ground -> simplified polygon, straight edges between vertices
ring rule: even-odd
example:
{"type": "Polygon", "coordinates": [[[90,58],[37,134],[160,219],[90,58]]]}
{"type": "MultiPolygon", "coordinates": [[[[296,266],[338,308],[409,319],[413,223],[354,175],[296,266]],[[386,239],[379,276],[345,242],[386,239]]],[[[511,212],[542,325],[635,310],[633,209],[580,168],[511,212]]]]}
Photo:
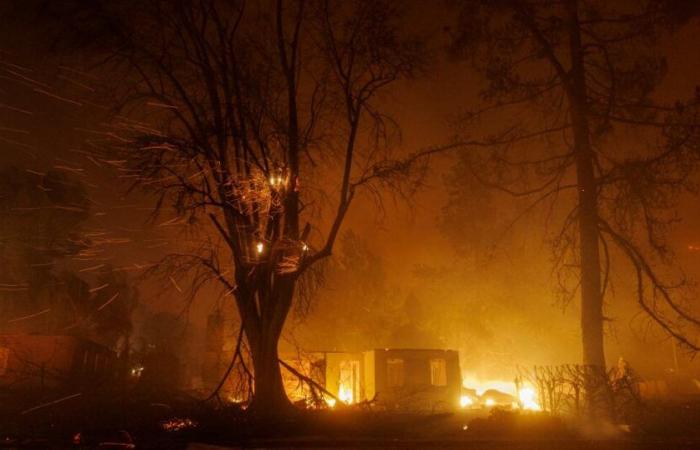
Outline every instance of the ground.
{"type": "Polygon", "coordinates": [[[154,397],[145,394],[126,398],[121,391],[90,400],[87,395],[25,413],[12,408],[8,397],[0,402],[0,448],[71,449],[71,437],[78,431],[93,429],[125,429],[133,435],[139,449],[207,450],[220,449],[363,449],[454,449],[485,450],[508,449],[525,450],[610,449],[649,450],[654,449],[673,450],[700,449],[700,403],[646,405],[630,422],[621,426],[608,423],[556,418],[543,413],[479,410],[437,414],[402,413],[367,409],[345,408],[321,411],[301,411],[292,416],[253,418],[244,410],[232,405],[225,406],[214,402],[203,402],[175,393],[154,397]],[[3,439],[13,436],[22,438],[15,441],[3,439]]]}
{"type": "Polygon", "coordinates": [[[693,450],[700,448],[700,442],[669,443],[665,441],[661,442],[630,442],[608,441],[485,441],[464,442],[444,441],[388,441],[375,440],[371,441],[357,442],[287,441],[250,443],[239,446],[223,446],[193,443],[188,446],[186,450],[249,450],[278,449],[282,450],[303,449],[327,450],[384,449],[430,449],[471,450],[580,450],[586,449],[607,450],[693,450]]]}

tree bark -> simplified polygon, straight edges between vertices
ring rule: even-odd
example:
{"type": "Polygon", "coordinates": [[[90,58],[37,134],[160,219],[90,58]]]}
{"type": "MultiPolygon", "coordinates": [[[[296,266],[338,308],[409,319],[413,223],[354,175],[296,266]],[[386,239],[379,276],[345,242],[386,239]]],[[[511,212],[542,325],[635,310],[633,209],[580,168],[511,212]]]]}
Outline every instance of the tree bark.
{"type": "Polygon", "coordinates": [[[282,380],[278,351],[278,343],[279,335],[274,336],[263,333],[259,343],[251,347],[255,380],[253,398],[250,409],[254,414],[267,417],[286,414],[293,408],[286,394],[282,380]]]}
{"type": "Polygon", "coordinates": [[[578,14],[578,5],[576,0],[569,0],[567,5],[571,63],[571,71],[568,83],[568,94],[570,102],[570,116],[573,130],[578,192],[581,295],[581,322],[583,353],[583,363],[605,371],[605,360],[603,334],[603,306],[598,225],[597,188],[593,165],[594,154],[591,147],[583,48],[581,42],[578,14]]]}
{"type": "MultiPolygon", "coordinates": [[[[292,301],[294,290],[294,279],[281,277],[274,281],[264,276],[260,282],[269,283],[268,293],[260,308],[259,315],[254,316],[244,329],[249,343],[253,366],[254,386],[253,398],[249,409],[257,416],[265,418],[285,415],[291,412],[293,408],[284,388],[279,361],[278,344],[292,301]]],[[[249,310],[249,315],[257,314],[249,310]]]]}

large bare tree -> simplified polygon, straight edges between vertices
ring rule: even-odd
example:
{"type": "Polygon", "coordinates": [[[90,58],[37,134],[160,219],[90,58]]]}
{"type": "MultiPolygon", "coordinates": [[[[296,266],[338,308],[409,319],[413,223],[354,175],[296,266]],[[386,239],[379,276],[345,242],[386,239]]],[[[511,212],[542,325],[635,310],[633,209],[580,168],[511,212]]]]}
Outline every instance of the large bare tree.
{"type": "Polygon", "coordinates": [[[166,260],[177,268],[170,275],[193,270],[195,283],[215,278],[235,302],[252,362],[254,387],[252,411],[281,411],[290,404],[283,389],[278,358],[278,341],[301,280],[314,265],[331,254],[344,219],[359,189],[365,187],[374,195],[382,188],[403,188],[414,179],[416,156],[404,160],[391,155],[395,124],[380,111],[376,95],[396,81],[414,75],[422,67],[422,50],[417,40],[403,37],[400,11],[385,1],[178,1],[145,1],[143,5],[104,3],[99,15],[110,24],[105,41],[110,49],[108,62],[121,77],[113,95],[123,106],[110,131],[111,141],[123,154],[123,160],[113,161],[135,184],[158,193],[157,209],[168,206],[199,235],[197,251],[182,251],[166,260]]]}
{"type": "Polygon", "coordinates": [[[556,260],[564,281],[575,281],[567,290],[571,296],[580,290],[583,364],[605,368],[604,335],[606,289],[613,255],[622,255],[631,263],[636,282],[638,304],[654,322],[690,350],[699,349],[686,330],[700,324],[672,289],[680,284],[661,275],[668,274],[658,263],[671,262],[671,254],[665,232],[674,219],[673,210],[680,192],[693,187],[692,176],[698,163],[697,99],[664,105],[654,93],[666,70],[665,61],[654,49],[660,34],[677,24],[678,10],[672,2],[611,2],[591,0],[568,0],[552,2],[501,0],[463,2],[452,46],[456,56],[469,60],[487,81],[481,95],[487,106],[467,114],[464,119],[465,131],[477,121],[488,131],[483,141],[489,148],[478,156],[473,152],[469,158],[473,173],[485,184],[517,196],[534,197],[534,206],[558,200],[567,202],[560,227],[554,239],[556,260]]]}

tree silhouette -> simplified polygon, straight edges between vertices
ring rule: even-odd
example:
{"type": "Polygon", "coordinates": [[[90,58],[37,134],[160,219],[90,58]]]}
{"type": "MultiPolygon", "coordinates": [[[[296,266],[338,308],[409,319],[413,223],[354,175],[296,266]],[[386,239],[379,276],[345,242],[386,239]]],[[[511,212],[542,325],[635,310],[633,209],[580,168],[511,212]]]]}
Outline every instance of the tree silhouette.
{"type": "Polygon", "coordinates": [[[413,76],[421,69],[422,53],[417,39],[399,37],[400,10],[389,2],[362,1],[344,2],[316,1],[247,3],[206,0],[201,2],[157,1],[129,6],[110,3],[91,4],[78,11],[109,26],[83,28],[103,56],[106,48],[114,68],[123,76],[111,92],[123,108],[109,131],[113,149],[122,153],[120,170],[137,185],[158,193],[157,211],[167,206],[204,238],[197,249],[172,255],[163,262],[169,276],[193,275],[196,287],[213,279],[234,299],[251,353],[255,378],[252,410],[263,412],[284,411],[289,404],[281,382],[277,344],[300,280],[319,261],[331,255],[341,225],[359,189],[366,188],[374,195],[384,188],[405,189],[414,188],[420,154],[403,160],[391,156],[395,125],[376,105],[377,94],[399,79],[413,76]],[[310,221],[322,214],[328,226],[313,226],[310,221]]]}
{"type": "MultiPolygon", "coordinates": [[[[520,197],[534,197],[531,207],[566,200],[566,209],[553,242],[558,272],[569,299],[580,289],[583,363],[604,369],[604,307],[611,266],[618,255],[630,262],[636,277],[638,303],[651,319],[687,348],[697,351],[699,346],[684,333],[685,327],[700,325],[675,293],[682,280],[665,279],[659,263],[671,262],[671,253],[665,238],[679,193],[692,187],[692,176],[698,165],[697,98],[674,104],[661,104],[653,94],[665,71],[665,60],[653,52],[654,45],[663,32],[678,24],[679,15],[673,2],[641,2],[633,4],[577,0],[549,2],[508,1],[462,2],[452,48],[455,56],[467,59],[487,80],[480,97],[489,105],[466,114],[462,123],[464,130],[478,122],[490,133],[483,141],[487,148],[470,156],[471,174],[486,185],[520,197]],[[493,127],[494,119],[506,125],[493,127]]],[[[556,209],[549,211],[557,219],[556,209]]]]}

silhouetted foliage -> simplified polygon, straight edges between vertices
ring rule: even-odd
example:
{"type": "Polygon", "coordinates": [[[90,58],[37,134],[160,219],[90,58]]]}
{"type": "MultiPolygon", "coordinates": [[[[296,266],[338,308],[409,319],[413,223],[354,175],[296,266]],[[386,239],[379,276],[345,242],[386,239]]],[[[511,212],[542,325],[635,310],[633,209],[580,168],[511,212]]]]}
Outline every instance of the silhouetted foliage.
{"type": "Polygon", "coordinates": [[[693,181],[700,161],[697,97],[684,102],[662,104],[652,95],[666,72],[666,62],[655,46],[660,36],[677,26],[676,2],[648,2],[630,3],[569,0],[555,3],[522,1],[462,2],[457,26],[453,34],[452,54],[467,61],[486,78],[481,97],[487,105],[465,113],[459,125],[465,134],[482,123],[484,151],[476,150],[468,154],[468,174],[480,180],[485,185],[517,197],[534,199],[528,209],[547,205],[550,220],[559,223],[552,237],[556,271],[566,303],[581,291],[582,325],[584,363],[604,367],[603,332],[604,317],[603,304],[609,293],[611,267],[629,263],[636,277],[638,305],[653,321],[691,351],[699,348],[688,329],[700,325],[685,303],[682,275],[672,275],[667,268],[673,260],[666,238],[680,193],[695,188],[693,181]],[[493,126],[489,118],[497,118],[503,125],[493,126]]]}
{"type": "Polygon", "coordinates": [[[329,256],[355,193],[364,188],[374,195],[387,188],[409,193],[416,185],[415,173],[421,173],[418,155],[404,160],[392,156],[396,125],[375,104],[377,95],[390,84],[419,73],[423,59],[420,42],[412,36],[399,33],[401,10],[390,2],[361,1],[347,2],[311,1],[250,3],[209,0],[203,2],[159,1],[136,4],[102,2],[78,7],[73,16],[93,18],[83,27],[71,19],[77,44],[92,49],[122,76],[109,93],[122,112],[111,125],[108,142],[124,162],[121,168],[137,186],[157,194],[156,212],[167,207],[182,220],[207,235],[202,244],[169,257],[157,268],[169,276],[189,274],[195,279],[191,293],[212,279],[234,300],[252,357],[256,383],[253,409],[270,412],[287,406],[278,364],[277,343],[297,290],[309,289],[315,263],[329,256]],[[325,211],[331,225],[324,232],[310,223],[325,211]]]}

